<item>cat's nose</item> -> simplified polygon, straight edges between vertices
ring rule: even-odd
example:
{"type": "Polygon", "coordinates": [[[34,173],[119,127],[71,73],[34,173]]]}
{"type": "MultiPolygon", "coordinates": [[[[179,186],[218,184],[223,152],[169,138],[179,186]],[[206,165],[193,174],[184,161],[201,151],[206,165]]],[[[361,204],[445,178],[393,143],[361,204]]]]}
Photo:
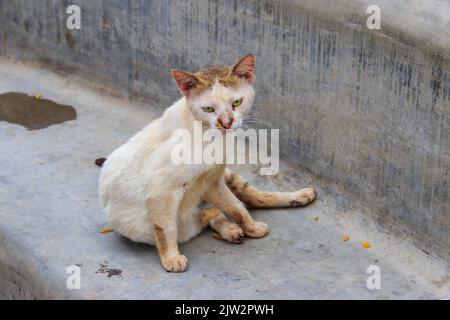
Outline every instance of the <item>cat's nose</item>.
{"type": "Polygon", "coordinates": [[[219,114],[218,119],[218,123],[222,128],[226,129],[230,129],[232,126],[234,119],[233,114],[231,110],[226,110],[219,114]]]}
{"type": "Polygon", "coordinates": [[[219,118],[218,120],[221,126],[226,129],[230,129],[232,127],[233,121],[234,120],[232,116],[231,118],[219,118]]]}

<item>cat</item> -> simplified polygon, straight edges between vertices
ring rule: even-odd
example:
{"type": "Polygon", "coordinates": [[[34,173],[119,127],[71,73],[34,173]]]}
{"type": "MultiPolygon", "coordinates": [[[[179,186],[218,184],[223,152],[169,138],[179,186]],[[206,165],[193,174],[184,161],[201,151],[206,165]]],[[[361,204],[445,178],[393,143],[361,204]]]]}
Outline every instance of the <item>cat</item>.
{"type": "Polygon", "coordinates": [[[242,243],[245,235],[252,238],[261,238],[268,234],[269,228],[266,223],[255,221],[246,208],[297,207],[307,205],[316,199],[315,189],[310,187],[293,192],[264,192],[250,185],[238,174],[227,168],[225,164],[203,165],[174,165],[170,157],[174,143],[170,137],[177,128],[192,130],[193,121],[201,121],[204,128],[216,128],[224,132],[241,127],[252,106],[255,94],[253,87],[255,79],[255,57],[251,52],[232,66],[216,66],[193,73],[176,69],[171,72],[182,97],[164,112],[162,117],[153,121],[110,155],[106,160],[102,159],[102,167],[99,180],[99,192],[102,204],[112,229],[133,241],[156,245],[164,270],[171,272],[182,272],[187,269],[188,259],[179,252],[178,244],[190,240],[207,227],[213,229],[215,237],[237,244],[242,243]]]}

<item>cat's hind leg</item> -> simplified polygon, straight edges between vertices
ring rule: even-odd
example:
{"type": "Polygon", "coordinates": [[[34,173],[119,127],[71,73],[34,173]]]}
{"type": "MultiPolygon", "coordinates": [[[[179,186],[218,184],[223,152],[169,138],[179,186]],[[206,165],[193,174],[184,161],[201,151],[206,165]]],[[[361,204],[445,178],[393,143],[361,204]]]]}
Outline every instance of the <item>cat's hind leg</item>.
{"type": "Polygon", "coordinates": [[[227,185],[237,198],[243,202],[248,208],[264,208],[287,207],[299,207],[304,206],[312,202],[316,199],[316,193],[314,188],[305,188],[292,192],[270,192],[262,191],[252,186],[243,178],[238,174],[226,168],[225,177],[225,181],[227,185]]]}
{"type": "Polygon", "coordinates": [[[199,220],[200,226],[202,229],[209,226],[214,230],[217,238],[226,240],[232,243],[236,243],[238,244],[243,243],[244,239],[244,233],[238,224],[229,221],[221,210],[217,208],[209,208],[204,210],[200,213],[199,220]]]}

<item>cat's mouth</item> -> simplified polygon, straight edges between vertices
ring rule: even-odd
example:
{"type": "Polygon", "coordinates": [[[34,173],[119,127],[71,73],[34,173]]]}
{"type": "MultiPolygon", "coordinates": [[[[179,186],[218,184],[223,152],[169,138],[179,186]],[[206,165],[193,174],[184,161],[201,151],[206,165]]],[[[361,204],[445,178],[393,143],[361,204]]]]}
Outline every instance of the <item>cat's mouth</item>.
{"type": "Polygon", "coordinates": [[[223,133],[230,130],[235,130],[239,128],[240,126],[237,121],[234,120],[234,118],[232,118],[227,122],[225,123],[220,119],[217,120],[215,127],[221,131],[223,133]]]}

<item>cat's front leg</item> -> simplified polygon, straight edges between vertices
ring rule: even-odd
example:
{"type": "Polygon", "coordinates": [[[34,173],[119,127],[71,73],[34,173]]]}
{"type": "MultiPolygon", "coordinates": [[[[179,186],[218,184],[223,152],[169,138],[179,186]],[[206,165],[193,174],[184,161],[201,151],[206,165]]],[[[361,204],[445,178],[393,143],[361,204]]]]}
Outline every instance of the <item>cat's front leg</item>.
{"type": "Polygon", "coordinates": [[[156,244],[162,264],[165,270],[169,272],[182,272],[186,270],[188,265],[188,261],[186,257],[179,252],[177,238],[177,210],[182,196],[182,192],[175,192],[159,197],[151,198],[147,200],[147,206],[153,222],[154,234],[156,244]]]}
{"type": "Polygon", "coordinates": [[[225,214],[238,223],[248,237],[258,238],[263,237],[269,233],[269,228],[267,223],[255,221],[242,203],[231,191],[223,181],[219,181],[215,188],[209,191],[205,196],[205,200],[222,210],[225,214]]]}

